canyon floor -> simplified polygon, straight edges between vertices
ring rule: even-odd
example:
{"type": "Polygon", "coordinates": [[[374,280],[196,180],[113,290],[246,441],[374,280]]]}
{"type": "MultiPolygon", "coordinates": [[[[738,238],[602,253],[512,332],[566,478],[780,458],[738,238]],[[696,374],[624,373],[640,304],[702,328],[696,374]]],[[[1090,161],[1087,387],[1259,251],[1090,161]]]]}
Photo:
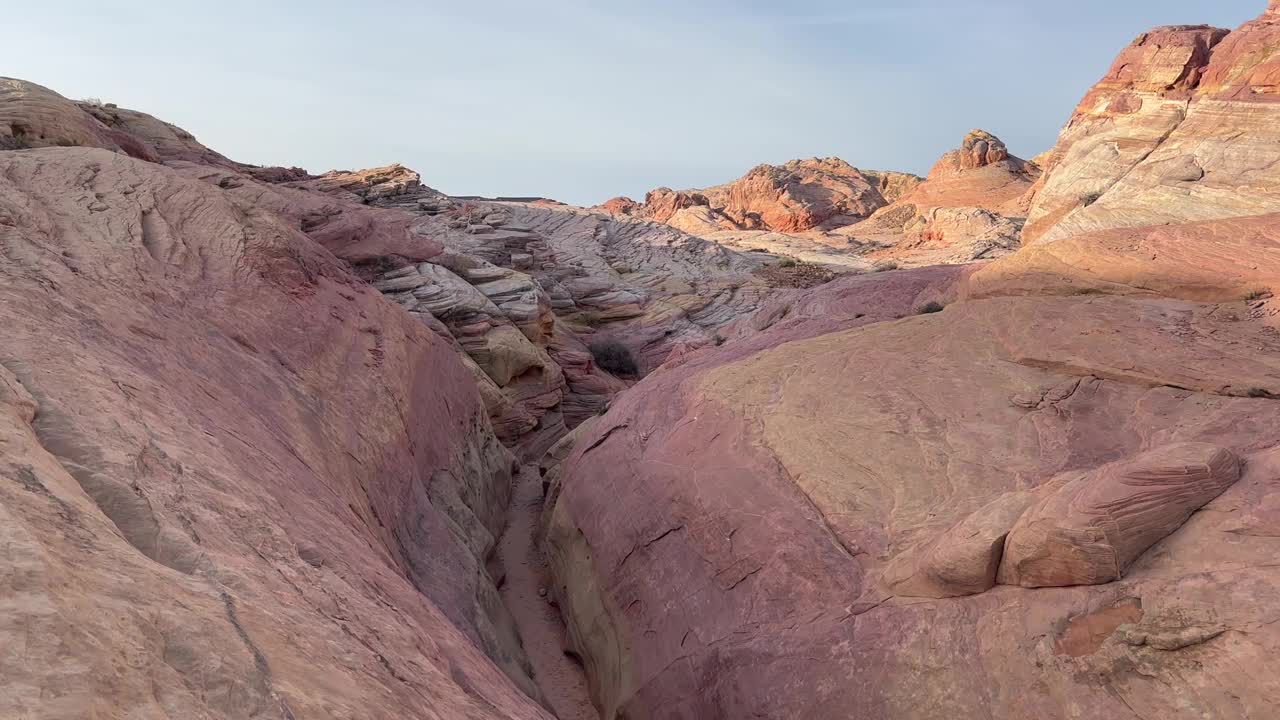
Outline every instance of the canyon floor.
{"type": "Polygon", "coordinates": [[[35,83],[0,77],[0,718],[203,719],[735,720],[742,718],[1101,720],[1280,717],[1280,300],[1280,0],[1276,1],[1240,29],[1168,25],[1138,36],[1072,112],[1054,148],[1030,160],[1014,157],[995,134],[972,129],[925,176],[858,168],[834,157],[758,166],[729,183],[575,207],[540,198],[451,198],[402,165],[322,173],[232,161],[165,120],[108,103],[72,100],[35,83]]]}

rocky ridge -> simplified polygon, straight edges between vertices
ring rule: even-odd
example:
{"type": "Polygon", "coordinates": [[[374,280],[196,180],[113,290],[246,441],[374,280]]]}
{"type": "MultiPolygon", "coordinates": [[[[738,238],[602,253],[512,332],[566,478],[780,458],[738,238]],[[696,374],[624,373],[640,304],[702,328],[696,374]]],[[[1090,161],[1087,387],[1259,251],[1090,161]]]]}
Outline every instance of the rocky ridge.
{"type": "Polygon", "coordinates": [[[1280,519],[1280,316],[1274,211],[1264,189],[1274,147],[1213,132],[1265,131],[1277,2],[1235,33],[1200,27],[1161,28],[1138,39],[1086,99],[1044,164],[1013,159],[995,136],[975,130],[922,181],[818,160],[761,169],[732,185],[609,203],[608,213],[539,202],[448,198],[402,166],[321,174],[235,163],[152,116],[99,103],[74,103],[32,83],[0,81],[0,326],[0,532],[7,540],[0,584],[12,601],[0,635],[16,652],[1,660],[0,714],[22,717],[313,717],[604,718],[741,717],[993,718],[1270,717],[1280,703],[1268,662],[1280,651],[1274,554],[1280,519]],[[677,228],[722,226],[784,238],[864,242],[870,260],[992,262],[846,275],[744,252],[677,228]],[[1148,159],[1189,150],[1204,177],[1175,179],[1187,207],[1169,206],[1171,177],[1148,159]],[[1085,203],[1076,194],[1086,181],[1104,189],[1085,203]],[[1015,249],[1026,213],[1032,244],[1015,249]]]}
{"type": "MultiPolygon", "coordinates": [[[[1161,28],[1140,38],[1085,100],[1037,179],[1032,168],[1001,168],[1015,182],[1005,193],[977,194],[973,207],[1010,219],[1029,206],[1033,244],[984,265],[899,271],[840,278],[817,289],[777,295],[722,331],[725,344],[676,357],[619,398],[556,465],[545,518],[556,596],[604,717],[738,717],[999,718],[1266,717],[1280,704],[1280,690],[1260,668],[1280,646],[1276,617],[1275,529],[1280,521],[1280,448],[1275,401],[1280,396],[1275,215],[1260,179],[1277,156],[1265,129],[1276,3],[1260,19],[1230,33],[1205,27],[1161,28]],[[1080,178],[1101,178],[1102,196],[1081,204],[1067,189],[1080,178]],[[1205,177],[1164,176],[1177,154],[1193,157],[1205,177]],[[1055,216],[1055,197],[1075,203],[1055,216]]],[[[1007,162],[985,137],[976,136],[897,202],[948,191],[946,180],[1007,162]]]]}
{"type": "Polygon", "coordinates": [[[1273,50],[1280,35],[1280,17],[1273,7],[1259,18],[1232,32],[1205,26],[1166,26],[1141,35],[1123,52],[1105,78],[1085,97],[1059,139],[1045,177],[1034,196],[1026,234],[1027,242],[1048,243],[1092,231],[1231,218],[1280,211],[1272,188],[1274,169],[1269,160],[1278,125],[1273,50]]]}
{"type": "Polygon", "coordinates": [[[540,687],[497,590],[505,573],[494,556],[520,458],[534,458],[635,380],[600,369],[590,348],[593,336],[616,337],[638,357],[637,376],[658,365],[676,346],[710,344],[715,328],[752,308],[771,288],[751,274],[763,263],[651,222],[606,222],[597,216],[532,206],[453,201],[401,166],[315,176],[297,168],[263,168],[230,161],[176,126],[110,104],[75,103],[33,83],[0,80],[4,176],[0,221],[5,273],[5,405],[12,416],[4,476],[17,481],[5,504],[18,565],[57,562],[60,577],[24,569],[27,609],[10,617],[5,635],[27,649],[25,661],[4,671],[16,684],[0,698],[4,713],[48,712],[219,717],[444,713],[449,717],[540,717],[540,687]],[[85,601],[134,609],[86,623],[75,619],[85,601]],[[129,668],[110,669],[128,636],[147,637],[129,668]],[[53,660],[56,648],[88,634],[72,665],[53,660]],[[63,699],[55,706],[37,699],[52,692],[63,699]],[[45,640],[20,638],[37,625],[45,640]],[[98,678],[85,683],[74,666],[98,678]]]}
{"type": "Polygon", "coordinates": [[[663,187],[649,193],[642,205],[627,198],[615,198],[594,209],[608,214],[649,218],[736,249],[774,252],[806,261],[862,270],[887,262],[910,266],[995,259],[1017,249],[1027,208],[1025,197],[1039,173],[1039,167],[1010,155],[1005,144],[989,132],[975,130],[966,135],[959,147],[943,155],[926,179],[903,173],[859,170],[836,158],[793,161],[781,166],[760,165],[736,182],[705,189],[678,191],[663,187]]]}

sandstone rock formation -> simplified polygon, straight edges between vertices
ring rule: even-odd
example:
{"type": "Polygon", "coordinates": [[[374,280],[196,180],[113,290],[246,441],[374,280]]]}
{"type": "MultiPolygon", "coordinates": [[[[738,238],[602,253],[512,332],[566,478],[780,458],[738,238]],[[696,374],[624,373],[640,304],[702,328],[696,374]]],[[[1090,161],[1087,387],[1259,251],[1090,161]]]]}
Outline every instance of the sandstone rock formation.
{"type": "Polygon", "coordinates": [[[805,160],[794,160],[782,165],[758,165],[735,182],[699,190],[677,191],[662,187],[648,193],[643,204],[639,206],[628,198],[615,198],[596,208],[609,213],[649,218],[661,222],[670,222],[684,211],[700,210],[703,220],[691,228],[688,217],[683,220],[685,229],[713,232],[717,230],[767,230],[786,233],[810,230],[828,222],[848,223],[865,217],[911,188],[919,178],[903,173],[862,171],[837,158],[813,158],[805,160]]]}
{"type": "Polygon", "coordinates": [[[1134,458],[1114,463],[1087,475],[1071,478],[1028,510],[1008,532],[999,577],[1000,583],[1033,587],[1104,584],[1121,578],[1125,569],[1154,544],[1182,526],[1193,512],[1218,496],[1240,477],[1239,460],[1231,450],[1205,443],[1185,443],[1161,447],[1134,458]]]}
{"type": "Polygon", "coordinates": [[[836,218],[864,218],[886,202],[878,190],[879,178],[875,183],[855,168],[837,158],[814,158],[807,160],[795,160],[780,166],[762,165],[755,167],[742,178],[726,186],[711,188],[706,191],[710,203],[743,229],[763,229],[785,232],[809,230],[836,218]]]}
{"type": "Polygon", "coordinates": [[[547,543],[559,581],[555,591],[605,717],[725,717],[1010,718],[1253,717],[1273,715],[1280,692],[1259,665],[1280,648],[1276,615],[1275,531],[1280,525],[1280,394],[1277,221],[1265,177],[1277,156],[1267,126],[1276,5],[1232,34],[1206,27],[1162,28],[1139,39],[1084,102],[1038,180],[1034,166],[1013,167],[989,138],[974,134],[922,183],[882,211],[928,238],[930,225],[953,214],[1015,224],[1029,202],[1036,243],[984,267],[902,271],[840,279],[816,290],[776,296],[723,330],[724,346],[680,354],[614,402],[558,466],[559,493],[547,510],[547,543]],[[952,181],[994,165],[1013,181],[996,206],[946,200],[969,192],[952,181]],[[1102,195],[1080,201],[1091,182],[1102,195]]]}
{"type": "Polygon", "coordinates": [[[898,596],[940,598],[955,597],[985,592],[996,585],[1005,551],[1006,537],[1034,498],[1029,492],[1010,492],[1002,495],[923,546],[896,556],[886,565],[883,581],[891,592],[898,596]]]}
{"type": "MultiPolygon", "coordinates": [[[[763,328],[669,365],[614,401],[608,414],[587,431],[564,464],[547,536],[561,604],[605,717],[947,717],[994,712],[995,717],[1071,717],[1068,705],[1085,704],[1094,718],[1128,718],[1140,714],[1247,716],[1264,714],[1277,697],[1260,668],[1280,640],[1270,621],[1279,584],[1266,528],[1275,522],[1280,409],[1265,395],[1280,389],[1280,344],[1267,326],[1242,320],[1245,308],[1105,297],[1003,298],[955,303],[941,313],[913,316],[933,292],[902,271],[843,280],[814,292],[841,295],[834,313],[758,323],[763,328]],[[1244,477],[1185,524],[1186,515],[1232,479],[1211,453],[1204,494],[1147,496],[1127,535],[1110,536],[1123,564],[1169,529],[1173,534],[1137,559],[1119,582],[1059,590],[985,589],[993,582],[1002,536],[1025,507],[1018,494],[1052,482],[1065,472],[1120,478],[1147,446],[1207,442],[1246,457],[1244,477]],[[1143,614],[1116,613],[1138,634],[1084,619],[1133,597],[1143,614]],[[1176,657],[1140,639],[1194,637],[1176,657]]],[[[1088,492],[1087,507],[1108,507],[1113,498],[1137,498],[1123,480],[1088,492]]]]}
{"type": "Polygon", "coordinates": [[[960,147],[943,155],[926,179],[904,173],[859,170],[836,158],[799,160],[780,166],[760,165],[733,183],[698,190],[676,191],[663,187],[650,192],[642,205],[627,198],[615,198],[592,209],[609,215],[649,218],[733,248],[789,255],[804,261],[869,269],[875,262],[891,261],[910,266],[992,259],[1006,254],[1018,245],[1029,191],[1039,173],[1038,167],[1010,155],[1005,144],[989,132],[975,130],[967,134],[960,147]]]}
{"type": "Polygon", "coordinates": [[[0,529],[6,548],[0,580],[11,606],[0,620],[0,644],[15,651],[0,659],[0,717],[390,717],[403,715],[499,718],[547,717],[522,690],[532,690],[522,652],[485,569],[509,486],[512,458],[494,437],[471,379],[447,345],[353,276],[333,254],[282,219],[213,184],[187,179],[171,168],[97,148],[49,148],[0,153],[0,325],[6,329],[0,356],[0,529]]]}
{"type": "Polygon", "coordinates": [[[1001,257],[1019,247],[1023,220],[1026,216],[1026,196],[1039,173],[1037,166],[1010,155],[1004,143],[987,131],[973,130],[965,136],[959,148],[948,152],[936,163],[927,178],[861,223],[836,231],[851,241],[871,245],[866,252],[870,257],[911,265],[957,263],[1001,257]]]}
{"type": "Polygon", "coordinates": [[[1280,35],[1280,15],[1272,11],[1232,32],[1204,26],[1167,26],[1142,35],[1122,53],[1105,78],[1085,97],[1061,136],[1042,187],[1036,192],[1025,239],[1030,242],[1052,242],[1090,231],[1238,217],[1280,211],[1270,158],[1279,126],[1272,52],[1280,35]]]}
{"type": "Polygon", "coordinates": [[[603,718],[1129,719],[1274,717],[1280,698],[1271,663],[1280,652],[1280,300],[1280,210],[1271,203],[1280,0],[1262,16],[1235,32],[1179,25],[1142,35],[1083,102],[1053,152],[1027,164],[989,133],[974,130],[924,178],[859,170],[832,158],[758,167],[736,183],[693,191],[654,190],[642,205],[621,197],[588,211],[536,199],[448,198],[402,166],[325,173],[236,163],[153,116],[96,102],[73,102],[31,83],[0,79],[0,602],[0,718],[510,718],[589,717],[584,682],[603,718]],[[727,233],[738,243],[846,255],[865,275],[732,250],[715,241],[727,233]],[[976,260],[991,263],[896,270],[895,265],[976,260]],[[1028,212],[1031,244],[1017,248],[1028,212]]]}
{"type": "Polygon", "coordinates": [[[750,272],[762,264],[650,221],[615,223],[590,215],[522,205],[453,202],[401,166],[315,176],[296,168],[259,168],[228,160],[180,129],[134,110],[70,101],[31,83],[4,79],[0,101],[6,129],[0,231],[4,252],[4,400],[13,419],[4,475],[14,481],[6,522],[23,568],[57,555],[60,582],[33,570],[15,587],[40,587],[2,632],[26,658],[3,671],[22,691],[0,693],[1,714],[212,717],[305,716],[543,717],[524,651],[495,588],[503,571],[491,565],[518,457],[534,458],[628,385],[598,367],[586,346],[599,327],[616,326],[648,371],[678,347],[709,344],[715,328],[752,309],[770,290],[750,272]],[[104,602],[130,611],[80,623],[81,607],[104,602]],[[148,638],[127,668],[112,660],[129,637],[148,638]],[[54,659],[68,643],[78,646],[74,663],[54,659]]]}
{"type": "Polygon", "coordinates": [[[968,295],[1074,293],[1156,294],[1211,301],[1247,298],[1259,299],[1280,288],[1280,267],[1271,260],[1280,248],[1280,213],[1195,223],[1097,231],[1029,247],[973,273],[966,284],[968,295]]]}

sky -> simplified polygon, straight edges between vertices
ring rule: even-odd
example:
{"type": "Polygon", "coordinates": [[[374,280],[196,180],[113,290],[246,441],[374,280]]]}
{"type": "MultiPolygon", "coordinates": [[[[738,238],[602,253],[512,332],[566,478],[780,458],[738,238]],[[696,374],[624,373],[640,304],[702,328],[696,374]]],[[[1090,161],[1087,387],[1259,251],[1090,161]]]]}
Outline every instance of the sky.
{"type": "Polygon", "coordinates": [[[973,127],[996,133],[1022,158],[1048,149],[1079,98],[1108,68],[1118,51],[1141,32],[1156,25],[1206,23],[1232,28],[1262,13],[1267,0],[908,0],[868,2],[824,0],[655,0],[620,2],[492,0],[343,0],[164,1],[0,0],[7,30],[0,46],[0,74],[37,82],[74,99],[93,97],[154,115],[189,130],[203,143],[242,163],[304,167],[313,172],[402,163],[420,172],[424,183],[451,194],[543,196],[586,206],[620,194],[640,198],[654,186],[699,187],[733,180],[758,163],[834,154],[861,168],[924,172],[973,127]]]}

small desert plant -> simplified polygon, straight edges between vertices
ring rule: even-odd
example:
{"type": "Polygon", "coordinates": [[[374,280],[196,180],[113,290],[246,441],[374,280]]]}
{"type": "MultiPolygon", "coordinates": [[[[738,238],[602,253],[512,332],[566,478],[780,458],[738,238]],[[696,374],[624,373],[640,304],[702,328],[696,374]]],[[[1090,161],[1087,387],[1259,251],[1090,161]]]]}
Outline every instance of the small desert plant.
{"type": "Polygon", "coordinates": [[[1088,207],[1095,203],[1102,197],[1102,193],[1097,192],[1087,194],[1080,199],[1084,207],[1088,207]]]}
{"type": "Polygon", "coordinates": [[[612,337],[591,342],[589,349],[597,365],[608,372],[621,376],[635,376],[638,372],[638,366],[630,350],[612,337]]]}
{"type": "Polygon", "coordinates": [[[793,258],[788,257],[783,259],[777,264],[781,267],[786,268],[792,268],[797,266],[798,262],[793,258]]]}
{"type": "Polygon", "coordinates": [[[898,270],[900,266],[895,262],[889,261],[887,262],[881,262],[874,265],[872,271],[876,273],[898,270]]]}
{"type": "Polygon", "coordinates": [[[1255,289],[1245,296],[1244,300],[1247,302],[1252,302],[1270,297],[1271,293],[1265,289],[1255,289]]]}
{"type": "Polygon", "coordinates": [[[727,341],[721,334],[716,334],[713,338],[713,342],[716,347],[721,346],[727,341]]]}
{"type": "Polygon", "coordinates": [[[929,314],[941,312],[944,308],[942,304],[936,301],[931,301],[917,308],[917,314],[929,314]]]}
{"type": "Polygon", "coordinates": [[[1270,392],[1262,388],[1255,387],[1249,389],[1247,392],[1247,396],[1251,398],[1272,398],[1273,396],[1270,392]]]}
{"type": "Polygon", "coordinates": [[[103,102],[100,98],[92,97],[88,97],[81,100],[82,103],[97,107],[101,107],[105,104],[103,102]]]}

